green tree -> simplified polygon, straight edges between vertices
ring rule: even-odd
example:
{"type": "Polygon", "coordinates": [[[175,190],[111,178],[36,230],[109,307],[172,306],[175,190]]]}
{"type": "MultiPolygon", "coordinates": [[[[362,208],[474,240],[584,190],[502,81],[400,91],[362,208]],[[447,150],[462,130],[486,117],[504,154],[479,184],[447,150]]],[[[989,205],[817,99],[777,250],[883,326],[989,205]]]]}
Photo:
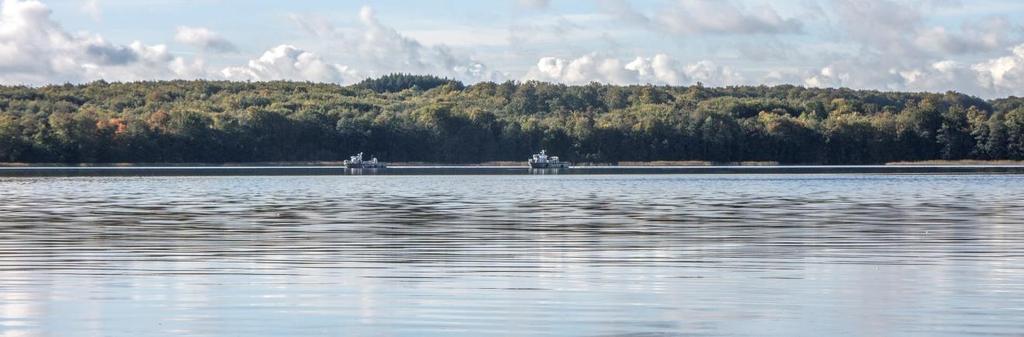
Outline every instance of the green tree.
{"type": "Polygon", "coordinates": [[[941,118],[941,126],[938,131],[936,139],[942,147],[941,152],[942,159],[962,159],[968,156],[975,145],[975,141],[971,134],[971,130],[968,118],[968,112],[959,106],[955,106],[942,113],[941,118]]]}
{"type": "Polygon", "coordinates": [[[1007,113],[1005,117],[1007,152],[1008,157],[1014,159],[1024,159],[1024,108],[1017,108],[1007,113]]]}

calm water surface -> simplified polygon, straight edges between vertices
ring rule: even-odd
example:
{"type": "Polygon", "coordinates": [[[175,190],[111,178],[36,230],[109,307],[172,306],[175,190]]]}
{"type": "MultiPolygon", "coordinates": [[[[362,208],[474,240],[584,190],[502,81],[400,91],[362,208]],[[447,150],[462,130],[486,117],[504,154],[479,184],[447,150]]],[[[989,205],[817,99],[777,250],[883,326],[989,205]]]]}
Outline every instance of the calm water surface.
{"type": "Polygon", "coordinates": [[[927,176],[923,175],[732,175],[601,175],[597,176],[398,176],[91,178],[0,178],[0,336],[691,336],[911,336],[1024,335],[1024,175],[927,176]]]}

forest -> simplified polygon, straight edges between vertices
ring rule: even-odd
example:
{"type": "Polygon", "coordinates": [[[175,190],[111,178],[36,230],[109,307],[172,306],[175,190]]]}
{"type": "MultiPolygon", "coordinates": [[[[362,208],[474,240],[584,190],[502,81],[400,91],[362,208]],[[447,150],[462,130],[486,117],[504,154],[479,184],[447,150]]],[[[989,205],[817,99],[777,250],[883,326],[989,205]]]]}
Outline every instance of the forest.
{"type": "Polygon", "coordinates": [[[1015,97],[987,100],[955,92],[923,93],[800,87],[791,85],[718,87],[590,84],[577,86],[539,82],[476,83],[471,85],[432,76],[396,74],[348,85],[300,82],[157,81],[153,82],[65,84],[40,87],[0,86],[0,162],[25,163],[190,163],[338,161],[360,151],[391,162],[473,163],[492,161],[521,161],[542,148],[571,162],[613,163],[621,161],[676,161],[693,160],[717,162],[774,161],[785,164],[863,164],[941,159],[1024,160],[1024,99],[1015,97]]]}

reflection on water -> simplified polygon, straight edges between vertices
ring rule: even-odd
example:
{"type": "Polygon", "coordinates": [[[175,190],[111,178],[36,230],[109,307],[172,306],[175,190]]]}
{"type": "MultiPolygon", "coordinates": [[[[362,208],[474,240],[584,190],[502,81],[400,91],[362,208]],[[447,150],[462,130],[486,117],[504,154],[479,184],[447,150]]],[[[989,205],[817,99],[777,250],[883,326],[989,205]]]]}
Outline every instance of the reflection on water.
{"type": "Polygon", "coordinates": [[[529,175],[511,176],[180,177],[176,178],[4,178],[0,187],[0,336],[264,335],[269,336],[479,336],[540,335],[603,336],[762,335],[793,336],[884,335],[1024,335],[1024,183],[1024,176],[869,176],[847,175],[773,176],[595,176],[529,175]]]}

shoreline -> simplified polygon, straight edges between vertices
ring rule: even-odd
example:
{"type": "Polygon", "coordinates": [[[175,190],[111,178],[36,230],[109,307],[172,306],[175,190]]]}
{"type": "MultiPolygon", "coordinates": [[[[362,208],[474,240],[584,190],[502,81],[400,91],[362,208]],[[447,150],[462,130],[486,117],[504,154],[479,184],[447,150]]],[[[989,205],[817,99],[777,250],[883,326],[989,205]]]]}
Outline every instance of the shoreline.
{"type": "Polygon", "coordinates": [[[1012,160],[927,160],[923,161],[900,161],[887,163],[884,165],[900,166],[904,166],[908,165],[913,166],[961,166],[965,165],[970,166],[984,166],[988,165],[993,166],[1005,166],[1024,165],[1024,161],[1012,160]]]}
{"type": "MultiPolygon", "coordinates": [[[[297,161],[293,162],[242,162],[220,163],[76,163],[72,164],[64,163],[0,163],[0,168],[37,167],[65,167],[74,168],[105,167],[124,167],[128,168],[135,167],[337,167],[344,166],[344,161],[297,161]]],[[[578,163],[573,165],[579,167],[629,167],[633,166],[654,167],[697,166],[779,166],[778,162],[720,162],[698,161],[662,161],[640,162],[623,161],[616,163],[578,163]]],[[[476,163],[446,163],[424,162],[384,162],[390,167],[527,167],[526,161],[489,161],[476,163]]]]}
{"type": "MultiPolygon", "coordinates": [[[[807,164],[782,164],[772,161],[717,162],[703,161],[627,161],[603,163],[593,163],[585,162],[572,164],[572,168],[622,168],[639,167],[662,168],[689,167],[859,167],[894,166],[1024,166],[1024,161],[1008,160],[927,160],[923,161],[901,161],[878,164],[849,165],[807,164]]],[[[0,169],[7,168],[173,168],[211,168],[222,167],[226,168],[245,167],[344,167],[344,161],[298,161],[294,162],[242,162],[220,163],[79,163],[75,164],[61,163],[0,163],[0,169]]],[[[389,168],[410,167],[488,167],[523,168],[527,167],[526,161],[491,161],[475,163],[394,162],[386,162],[389,168]]]]}
{"type": "Polygon", "coordinates": [[[44,166],[0,167],[0,177],[120,177],[143,176],[307,176],[352,175],[560,175],[659,174],[890,174],[1024,174],[1024,165],[900,165],[798,166],[589,166],[577,166],[564,169],[532,169],[524,166],[393,166],[382,169],[349,169],[339,166],[87,166],[44,166]]]}

